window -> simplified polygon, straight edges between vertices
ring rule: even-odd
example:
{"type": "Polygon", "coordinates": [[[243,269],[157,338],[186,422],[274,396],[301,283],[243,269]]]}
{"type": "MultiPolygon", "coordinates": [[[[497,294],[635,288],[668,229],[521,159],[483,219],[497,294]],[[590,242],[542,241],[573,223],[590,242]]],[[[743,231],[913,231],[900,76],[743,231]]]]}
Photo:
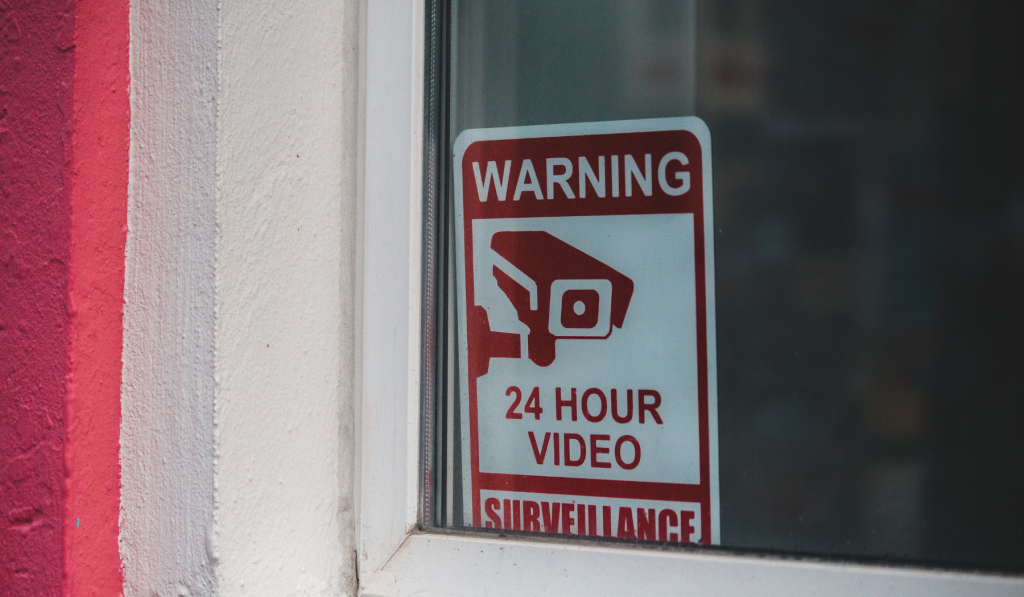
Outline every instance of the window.
{"type": "MultiPolygon", "coordinates": [[[[425,13],[401,12],[404,22],[375,1],[368,5],[367,106],[409,96],[411,105],[367,114],[366,267],[382,274],[364,278],[364,390],[389,399],[364,406],[360,559],[367,592],[458,591],[497,581],[510,594],[540,586],[565,592],[607,592],[661,587],[679,582],[727,592],[894,591],[893,587],[975,592],[1020,590],[1014,578],[928,572],[931,567],[1020,572],[1020,476],[1010,473],[1023,448],[1012,424],[1019,419],[1019,315],[1013,307],[1022,297],[1021,180],[1013,165],[1019,82],[1019,57],[1003,24],[1013,19],[973,3],[923,5],[730,2],[518,2],[428,3],[425,13]],[[545,537],[508,530],[466,529],[464,416],[459,399],[460,286],[454,149],[462,131],[514,126],[601,123],[693,116],[703,119],[713,144],[714,264],[721,548],[668,546],[656,537],[646,550],[633,541],[545,537]],[[818,557],[822,562],[743,557],[749,553],[818,557]],[[881,564],[925,564],[925,569],[840,565],[850,560],[881,564]],[[408,161],[411,178],[395,177],[395,156],[408,161]],[[425,316],[396,323],[387,313],[418,312],[425,316]],[[406,30],[423,24],[423,37],[402,41],[406,30]],[[395,364],[386,371],[373,370],[374,356],[395,364]],[[428,107],[419,122],[418,100],[428,107]]],[[[481,159],[479,177],[488,193],[508,184],[508,205],[524,166],[481,159]]],[[[564,304],[601,300],[601,288],[552,288],[564,304]]],[[[529,388],[518,388],[501,410],[532,417],[529,388]]],[[[573,154],[575,195],[600,179],[596,159],[587,180],[573,154]]],[[[656,178],[658,163],[634,160],[634,185],[656,178]]],[[[536,175],[539,183],[568,173],[564,165],[536,175]]],[[[601,328],[601,314],[578,329],[601,328]]]]}

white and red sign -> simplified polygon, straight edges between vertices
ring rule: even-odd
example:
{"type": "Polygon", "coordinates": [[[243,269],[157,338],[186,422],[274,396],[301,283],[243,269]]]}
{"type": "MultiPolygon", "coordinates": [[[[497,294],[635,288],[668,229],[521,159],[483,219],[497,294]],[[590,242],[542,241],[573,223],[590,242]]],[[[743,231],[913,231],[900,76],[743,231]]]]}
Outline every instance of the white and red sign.
{"type": "Polygon", "coordinates": [[[466,526],[687,543],[719,543],[717,420],[710,135],[697,117],[464,131],[456,141],[454,159],[457,224],[458,313],[463,497],[466,526]]]}

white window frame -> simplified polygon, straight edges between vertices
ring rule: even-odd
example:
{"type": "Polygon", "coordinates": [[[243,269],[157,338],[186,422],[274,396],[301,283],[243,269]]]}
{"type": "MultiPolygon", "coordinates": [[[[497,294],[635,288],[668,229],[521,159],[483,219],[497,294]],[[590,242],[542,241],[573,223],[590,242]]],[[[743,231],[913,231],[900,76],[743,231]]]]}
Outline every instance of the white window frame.
{"type": "Polygon", "coordinates": [[[501,539],[484,535],[418,531],[420,444],[420,363],[423,107],[425,37],[423,0],[363,0],[362,57],[361,221],[359,311],[359,408],[357,412],[357,559],[360,595],[585,595],[589,597],[638,594],[741,595],[1024,595],[1024,579],[1019,577],[743,555],[696,549],[665,550],[628,546],[607,546],[553,538],[549,540],[501,539]]]}

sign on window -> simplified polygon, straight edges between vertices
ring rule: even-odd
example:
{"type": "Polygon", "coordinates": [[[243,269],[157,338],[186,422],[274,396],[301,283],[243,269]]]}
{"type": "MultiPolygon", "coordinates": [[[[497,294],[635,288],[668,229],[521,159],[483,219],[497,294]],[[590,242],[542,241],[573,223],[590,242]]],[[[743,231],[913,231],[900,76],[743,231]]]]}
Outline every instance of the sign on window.
{"type": "Polygon", "coordinates": [[[717,415],[710,138],[706,126],[697,118],[668,119],[471,130],[460,135],[455,145],[459,354],[464,524],[476,527],[686,543],[719,543],[717,415]]]}

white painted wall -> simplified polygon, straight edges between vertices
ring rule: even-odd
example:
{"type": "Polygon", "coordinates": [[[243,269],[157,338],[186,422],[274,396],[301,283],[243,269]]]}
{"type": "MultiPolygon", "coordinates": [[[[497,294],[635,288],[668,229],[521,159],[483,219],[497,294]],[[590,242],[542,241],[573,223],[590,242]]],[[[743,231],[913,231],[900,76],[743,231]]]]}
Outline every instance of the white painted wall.
{"type": "Polygon", "coordinates": [[[215,595],[319,596],[353,594],[355,585],[353,502],[356,202],[359,8],[357,0],[193,0],[189,2],[135,0],[131,6],[132,136],[126,293],[122,444],[122,551],[128,596],[215,595]]]}
{"type": "Polygon", "coordinates": [[[354,580],[352,530],[352,412],[354,335],[355,165],[358,15],[354,2],[333,0],[231,0],[222,2],[218,144],[216,403],[217,439],[217,549],[220,595],[336,595],[351,589],[354,580]]]}
{"type": "Polygon", "coordinates": [[[121,449],[122,479],[120,540],[125,572],[125,592],[131,596],[214,595],[216,584],[211,538],[214,512],[214,378],[216,158],[216,120],[218,15],[217,0],[172,1],[133,0],[130,13],[131,129],[128,226],[125,293],[121,449]]]}

